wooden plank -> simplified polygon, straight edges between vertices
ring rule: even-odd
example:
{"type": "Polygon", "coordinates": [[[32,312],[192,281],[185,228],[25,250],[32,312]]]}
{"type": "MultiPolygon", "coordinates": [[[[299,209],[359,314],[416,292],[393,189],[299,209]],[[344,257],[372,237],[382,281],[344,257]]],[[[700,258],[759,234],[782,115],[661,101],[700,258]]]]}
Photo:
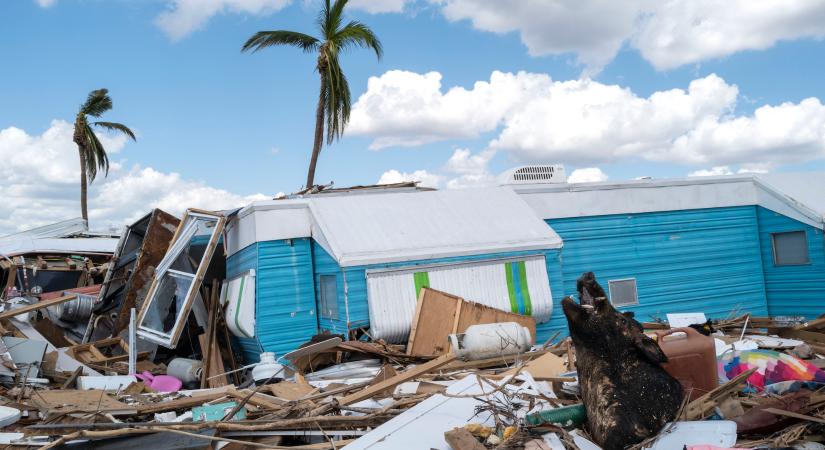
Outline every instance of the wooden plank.
{"type": "Polygon", "coordinates": [[[809,322],[808,321],[807,325],[802,325],[795,327],[796,330],[800,330],[811,331],[820,329],[825,327],[825,317],[822,317],[809,322]]]}
{"type": "Polygon", "coordinates": [[[532,317],[504,311],[491,307],[477,303],[468,302],[465,300],[461,310],[456,333],[463,333],[470,325],[509,322],[515,322],[529,329],[531,337],[535,342],[536,332],[536,322],[532,317]]]}
{"type": "Polygon", "coordinates": [[[796,413],[789,411],[782,410],[774,408],[767,408],[762,411],[772,414],[784,416],[803,420],[816,423],[825,424],[825,419],[813,416],[796,413]]]}
{"type": "Polygon", "coordinates": [[[370,398],[377,393],[394,387],[399,384],[413,379],[429,372],[436,370],[453,361],[457,358],[455,354],[449,353],[447,354],[403,372],[382,382],[375,384],[355,393],[349,395],[339,400],[339,404],[345,406],[370,398]]]}
{"type": "Polygon", "coordinates": [[[687,420],[696,420],[705,417],[716,405],[716,401],[737,391],[740,384],[746,382],[747,378],[757,370],[757,368],[753,368],[738,375],[726,383],[690,402],[685,410],[687,420]]]}
{"type": "Polygon", "coordinates": [[[115,415],[131,415],[136,413],[136,408],[121,402],[111,397],[102,390],[47,390],[39,391],[30,399],[38,408],[54,412],[67,412],[71,411],[76,412],[106,412],[115,415]]]}
{"type": "Polygon", "coordinates": [[[457,312],[462,299],[456,296],[432,289],[422,288],[417,302],[413,325],[415,332],[411,332],[407,347],[407,354],[417,356],[436,356],[446,353],[449,348],[448,335],[455,332],[455,325],[458,321],[457,312]]]}
{"type": "Polygon", "coordinates": [[[786,338],[800,339],[804,341],[809,344],[825,345],[825,333],[793,329],[785,329],[779,331],[779,336],[786,338]]]}
{"type": "Polygon", "coordinates": [[[225,396],[226,393],[218,391],[207,395],[194,395],[190,397],[182,397],[174,400],[143,405],[139,405],[136,407],[138,414],[147,414],[182,409],[190,409],[196,406],[200,406],[206,403],[225,396]]]}
{"type": "Polygon", "coordinates": [[[34,311],[56,305],[64,303],[76,298],[76,295],[63,296],[53,299],[44,301],[40,301],[33,304],[27,305],[22,307],[0,312],[0,319],[5,319],[17,316],[18,315],[34,311]]]}
{"type": "Polygon", "coordinates": [[[449,349],[448,335],[456,333],[463,333],[470,325],[506,322],[515,322],[530,329],[531,336],[535,341],[536,329],[535,320],[531,317],[504,311],[477,303],[470,302],[457,296],[429,288],[422,288],[417,305],[410,336],[407,347],[407,354],[419,357],[428,357],[437,356],[447,353],[449,349]]]}
{"type": "Polygon", "coordinates": [[[452,450],[486,450],[486,447],[479,442],[469,431],[464,428],[453,428],[453,429],[444,433],[445,440],[452,450]]]}
{"type": "Polygon", "coordinates": [[[219,351],[205,350],[218,345],[215,339],[210,345],[207,341],[206,334],[200,334],[198,339],[204,354],[209,354],[209,358],[208,362],[209,368],[208,374],[205,370],[203,376],[208,379],[208,386],[202,386],[204,387],[215,388],[228,385],[228,380],[226,375],[220,376],[216,376],[225,372],[222,359],[219,351]]]}

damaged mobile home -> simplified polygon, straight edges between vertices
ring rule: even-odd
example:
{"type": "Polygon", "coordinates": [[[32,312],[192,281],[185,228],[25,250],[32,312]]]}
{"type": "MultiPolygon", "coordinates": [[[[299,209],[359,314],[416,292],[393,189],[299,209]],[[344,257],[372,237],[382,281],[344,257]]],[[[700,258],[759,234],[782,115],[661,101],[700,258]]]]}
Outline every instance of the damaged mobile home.
{"type": "Polygon", "coordinates": [[[825,253],[822,204],[799,183],[760,175],[570,184],[560,166],[529,166],[507,172],[496,188],[439,191],[419,188],[413,183],[340,189],[321,188],[228,211],[187,210],[180,218],[155,209],[127,227],[120,236],[88,232],[83,222],[69,221],[1,238],[4,284],[0,348],[0,442],[15,448],[194,448],[417,449],[672,449],[811,447],[825,435],[825,319],[819,318],[825,296],[825,253]]]}
{"type": "Polygon", "coordinates": [[[343,335],[369,326],[373,337],[399,343],[406,339],[419,288],[429,285],[498,308],[536,317],[538,340],[568,328],[558,305],[565,293],[575,292],[580,273],[593,270],[605,283],[613,305],[646,318],[701,309],[711,317],[723,317],[733,310],[763,316],[800,315],[815,319],[825,294],[825,245],[823,241],[823,213],[805,205],[754,175],[600,183],[567,184],[558,166],[525,167],[507,173],[501,187],[458,191],[358,191],[311,195],[301,198],[255,202],[229,218],[227,229],[227,272],[231,279],[245,278],[243,297],[238,303],[255,322],[242,335],[245,348],[283,353],[321,330],[343,335]]]}

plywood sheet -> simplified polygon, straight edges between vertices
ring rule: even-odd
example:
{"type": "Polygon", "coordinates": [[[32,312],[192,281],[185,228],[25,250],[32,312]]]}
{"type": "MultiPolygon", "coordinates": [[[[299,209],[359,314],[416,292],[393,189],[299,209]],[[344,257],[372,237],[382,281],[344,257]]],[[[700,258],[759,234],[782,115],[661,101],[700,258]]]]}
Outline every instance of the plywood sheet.
{"type": "Polygon", "coordinates": [[[92,412],[100,411],[110,413],[114,415],[128,415],[137,413],[135,408],[121,402],[111,397],[103,391],[99,390],[46,390],[38,391],[31,399],[34,404],[40,408],[54,412],[69,412],[73,411],[92,412]]]}
{"type": "Polygon", "coordinates": [[[420,293],[407,347],[407,354],[415,356],[439,356],[449,351],[448,335],[456,333],[463,333],[470,325],[506,322],[515,322],[529,329],[533,341],[535,341],[536,329],[535,319],[531,317],[499,310],[491,307],[465,300],[457,296],[429,288],[423,288],[420,293]]]}

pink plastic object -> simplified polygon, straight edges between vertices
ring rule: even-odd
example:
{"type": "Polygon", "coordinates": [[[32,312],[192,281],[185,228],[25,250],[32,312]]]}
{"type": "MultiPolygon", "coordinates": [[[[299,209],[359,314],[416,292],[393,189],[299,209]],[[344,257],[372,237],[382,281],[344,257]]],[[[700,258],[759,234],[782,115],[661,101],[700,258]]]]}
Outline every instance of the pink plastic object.
{"type": "Polygon", "coordinates": [[[142,381],[149,387],[154,390],[160,392],[176,392],[181,389],[183,382],[174,376],[166,375],[154,375],[147,371],[142,372],[144,373],[134,375],[142,381]]]}
{"type": "Polygon", "coordinates": [[[694,445],[692,446],[687,446],[687,450],[745,450],[747,449],[737,448],[723,448],[714,446],[706,445],[694,445]]]}

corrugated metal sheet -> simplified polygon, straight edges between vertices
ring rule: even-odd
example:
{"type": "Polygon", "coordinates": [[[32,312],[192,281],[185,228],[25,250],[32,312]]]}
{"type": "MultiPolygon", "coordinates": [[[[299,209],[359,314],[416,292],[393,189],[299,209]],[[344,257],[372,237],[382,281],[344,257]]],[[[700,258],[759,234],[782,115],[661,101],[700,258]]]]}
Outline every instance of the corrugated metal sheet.
{"type": "Polygon", "coordinates": [[[341,267],[392,262],[423,260],[444,257],[556,248],[562,246],[559,237],[539,219],[527,204],[508,188],[478,189],[360,195],[322,196],[309,198],[310,208],[314,219],[313,236],[335,259],[341,267]]]}
{"type": "MultiPolygon", "coordinates": [[[[575,295],[577,278],[585,271],[593,271],[606,290],[610,279],[636,278],[639,304],[621,309],[635,311],[638,320],[649,320],[653,317],[664,317],[665,313],[701,311],[710,317],[725,317],[733,310],[748,311],[758,315],[768,314],[761,264],[761,259],[755,206],[623,215],[615,215],[549,220],[550,224],[564,239],[563,259],[564,293],[575,295]]],[[[551,322],[561,330],[566,332],[566,322],[560,308],[556,308],[551,322]]]]}
{"type": "Polygon", "coordinates": [[[371,335],[397,344],[407,339],[415,312],[417,297],[417,286],[423,284],[498,309],[532,316],[540,323],[549,320],[553,305],[544,255],[522,258],[508,258],[491,261],[479,261],[470,263],[427,266],[419,266],[414,269],[399,269],[367,272],[367,279],[371,335]],[[427,281],[416,282],[416,274],[427,281]]]}
{"type": "Polygon", "coordinates": [[[291,240],[262,242],[248,247],[233,255],[227,262],[228,277],[235,276],[246,270],[256,269],[256,339],[238,339],[247,361],[257,361],[261,350],[275,352],[280,356],[294,349],[311,338],[317,332],[310,239],[295,239],[291,240]]]}
{"type": "Polygon", "coordinates": [[[764,275],[766,286],[768,307],[771,316],[794,315],[803,315],[811,319],[825,312],[825,244],[822,231],[772,211],[759,207],[758,216],[764,275]],[[771,233],[805,230],[808,243],[810,264],[795,266],[774,266],[771,233]]]}
{"type": "MultiPolygon", "coordinates": [[[[548,274],[552,290],[554,303],[558,304],[562,297],[562,283],[560,251],[556,250],[515,252],[414,261],[410,262],[381,264],[341,268],[334,261],[319,244],[314,244],[314,256],[316,263],[316,273],[321,274],[334,273],[343,274],[342,278],[346,280],[346,286],[340,279],[338,283],[339,319],[333,322],[321,319],[321,328],[340,333],[349,320],[348,329],[370,326],[366,270],[371,269],[397,268],[447,263],[460,263],[495,258],[516,258],[540,254],[544,255],[548,274]]],[[[552,331],[548,323],[537,325],[537,340],[542,341],[550,337],[552,331]]],[[[467,300],[475,300],[468,296],[467,300]]]]}

